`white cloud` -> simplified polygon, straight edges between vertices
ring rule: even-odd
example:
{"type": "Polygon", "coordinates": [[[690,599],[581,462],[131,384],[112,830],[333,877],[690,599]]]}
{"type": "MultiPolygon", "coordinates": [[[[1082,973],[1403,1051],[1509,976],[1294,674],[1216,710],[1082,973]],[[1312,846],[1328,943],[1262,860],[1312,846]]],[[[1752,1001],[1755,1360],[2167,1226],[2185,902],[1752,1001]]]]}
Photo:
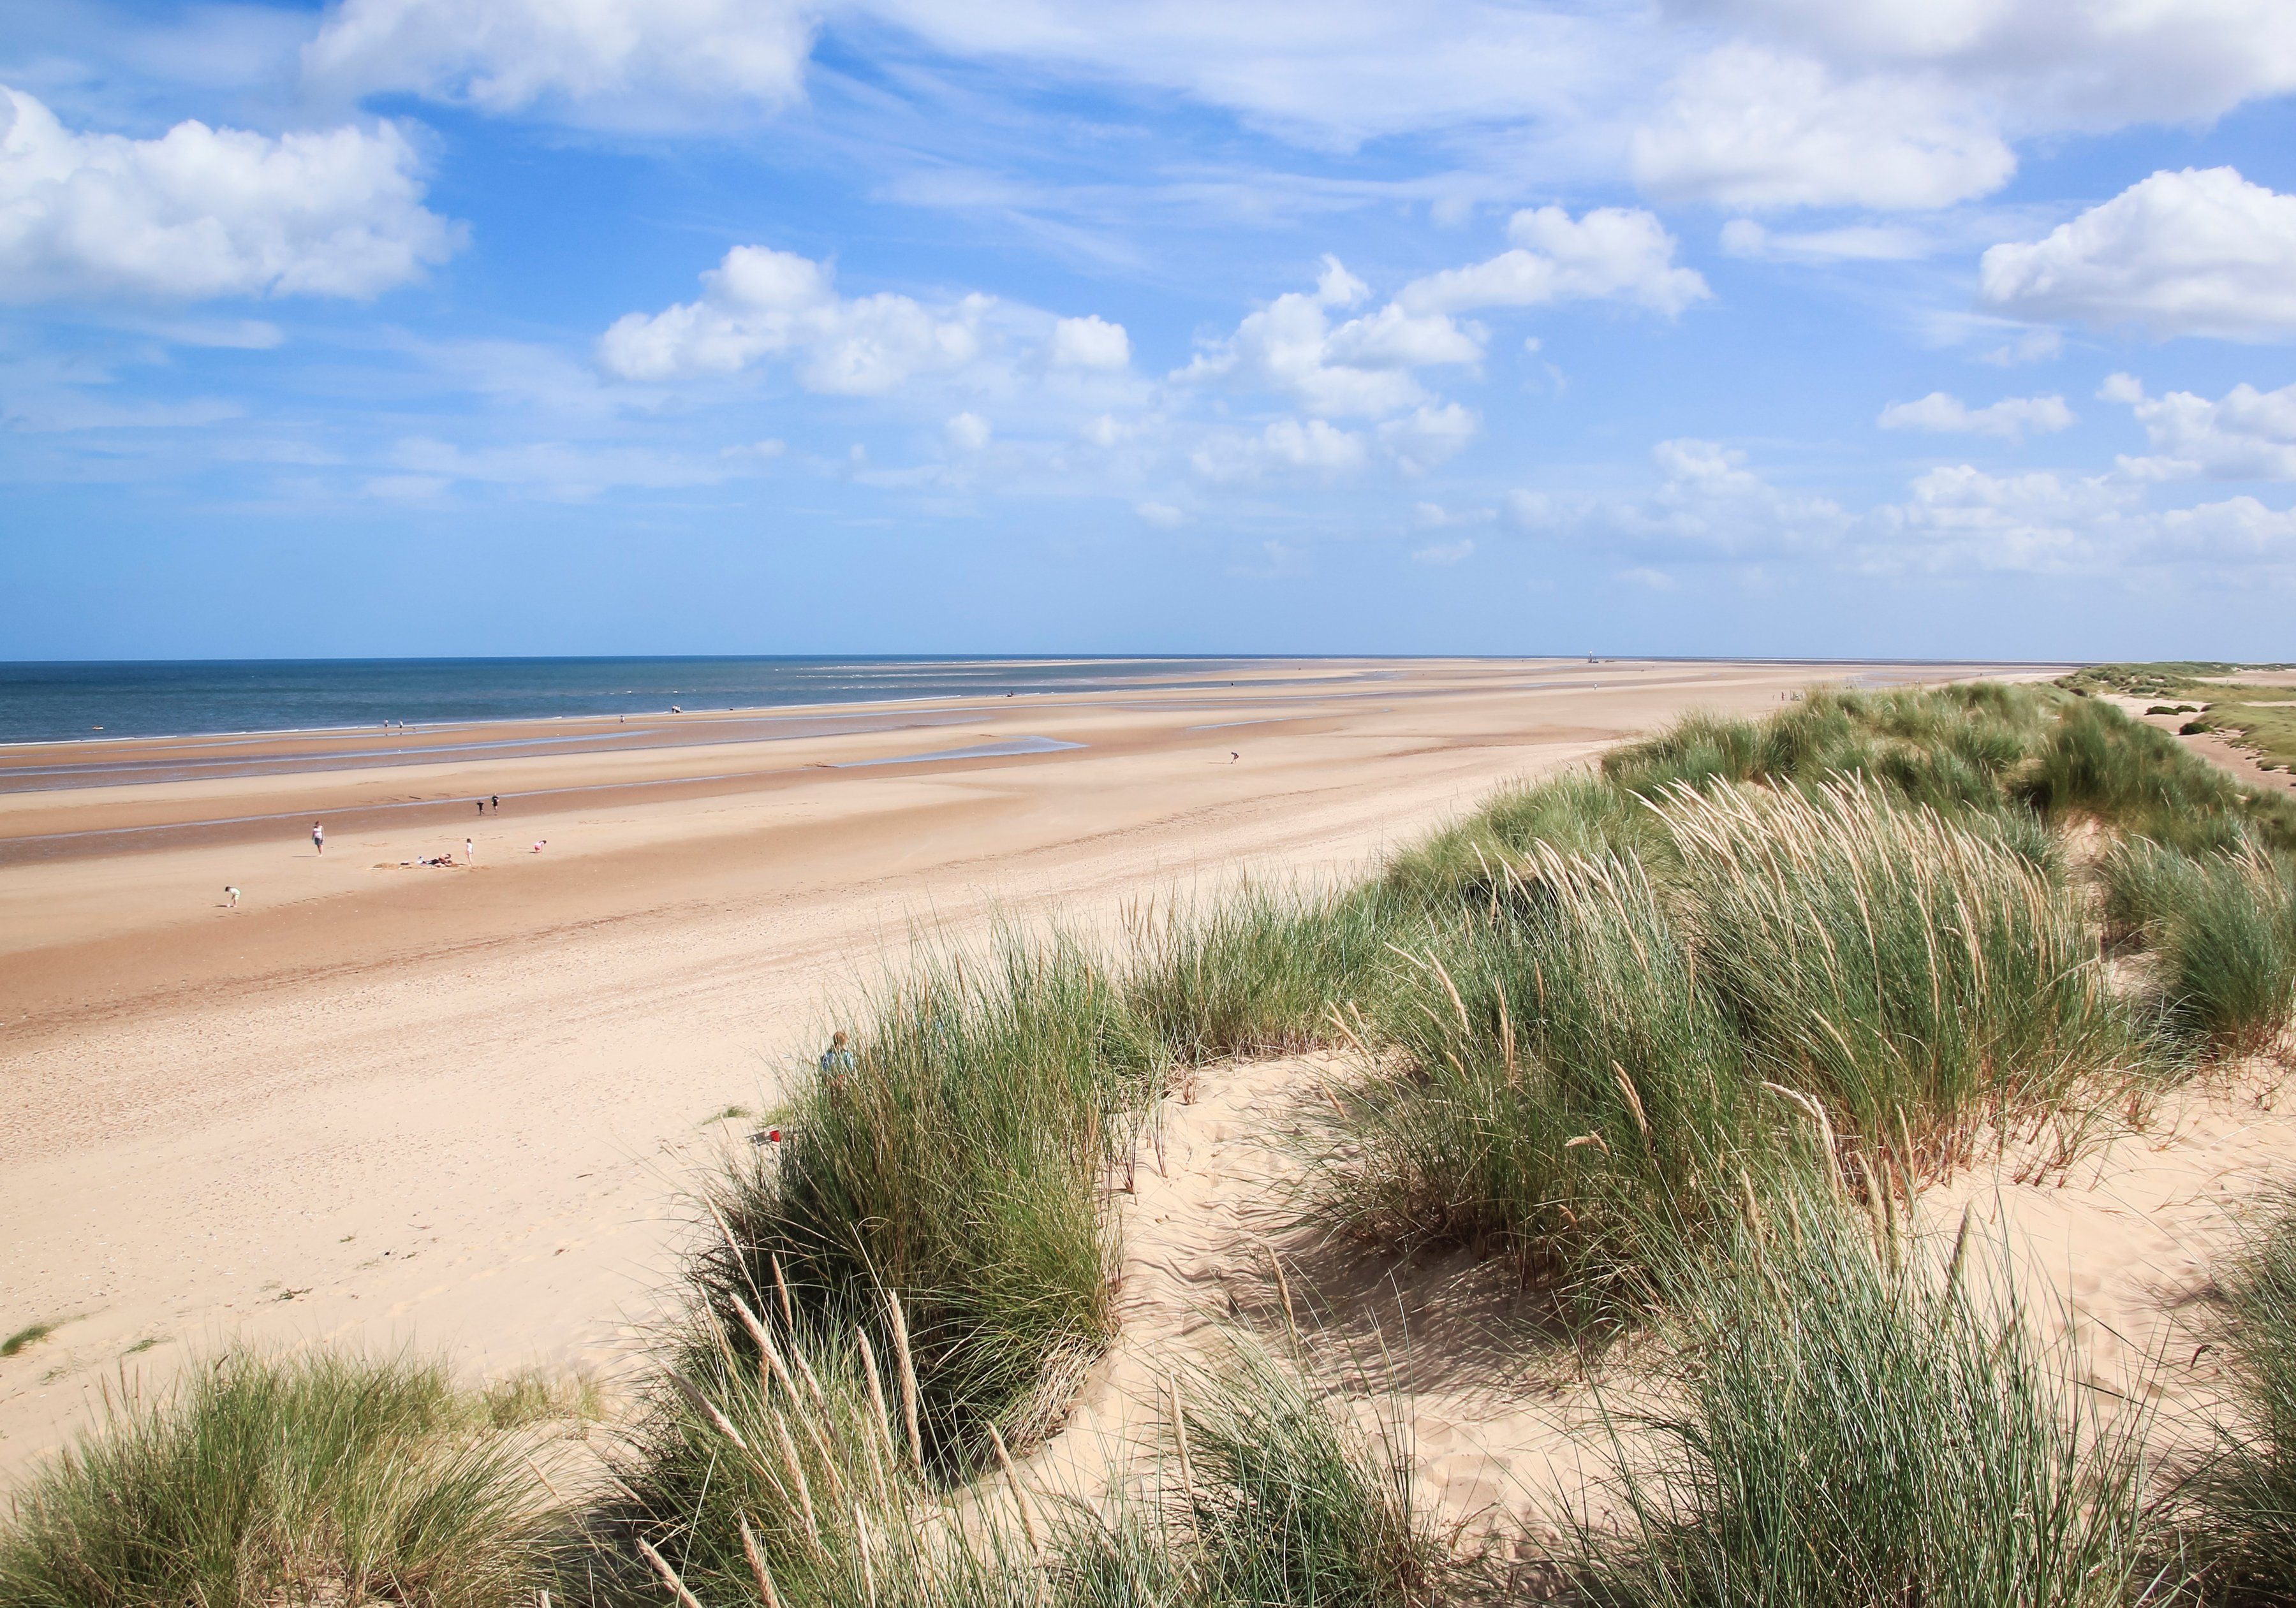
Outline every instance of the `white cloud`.
{"type": "Polygon", "coordinates": [[[2296,337],[2296,198],[2252,184],[2229,167],[2204,170],[2160,171],[2058,228],[2039,242],[1996,244],[1983,254],[1979,281],[1981,300],[2005,314],[2038,321],[2076,321],[2101,326],[2137,325],[2161,338],[2195,334],[2250,341],[2296,337]]]}
{"type": "Polygon", "coordinates": [[[1743,559],[1817,551],[1833,547],[1852,527],[1852,517],[1829,499],[1777,488],[1749,468],[1745,453],[1705,439],[1678,438],[1660,442],[1651,451],[1660,481],[1645,493],[1582,494],[1519,490],[1507,496],[1508,515],[1520,526],[1534,533],[1565,537],[1625,555],[1654,559],[1743,559]]]}
{"type": "Polygon", "coordinates": [[[1369,292],[1335,259],[1327,257],[1316,294],[1290,292],[1242,320],[1234,336],[1201,353],[1174,378],[1189,383],[1216,380],[1286,394],[1314,415],[1384,417],[1425,403],[1428,395],[1409,370],[1420,366],[1472,363],[1483,355],[1477,333],[1441,314],[1408,311],[1396,304],[1333,326],[1330,310],[1358,303],[1369,292]]]}
{"type": "Polygon", "coordinates": [[[642,447],[588,442],[549,441],[474,447],[419,436],[398,441],[390,455],[399,472],[368,482],[369,494],[398,497],[433,495],[459,482],[494,486],[559,500],[584,500],[619,487],[659,491],[718,483],[742,471],[723,458],[706,461],[642,447]]]}
{"type": "Polygon", "coordinates": [[[617,321],[600,339],[600,359],[607,370],[625,379],[652,380],[734,374],[767,357],[786,356],[795,363],[800,380],[808,390],[834,395],[879,396],[896,391],[918,374],[955,371],[980,355],[980,324],[991,299],[975,294],[937,311],[901,294],[882,293],[849,299],[837,293],[827,265],[758,245],[731,249],[719,266],[704,273],[702,298],[652,314],[632,313],[617,321]]]}
{"type": "Polygon", "coordinates": [[[1258,126],[1320,146],[1344,146],[1387,134],[1487,125],[1563,112],[1633,77],[1637,64],[1615,47],[1618,24],[1597,12],[1507,4],[1503,0],[1429,0],[1410,8],[1357,0],[1316,4],[1283,0],[1250,6],[1206,4],[1144,6],[1118,0],[1014,0],[987,5],[959,0],[871,0],[870,9],[956,55],[1044,63],[1090,79],[1152,86],[1229,110],[1258,126]]]}
{"type": "Polygon", "coordinates": [[[1344,471],[1361,467],[1366,456],[1362,437],[1333,427],[1321,418],[1302,421],[1289,418],[1276,420],[1268,426],[1262,439],[1270,456],[1292,466],[1326,471],[1344,471]]]}
{"type": "Polygon", "coordinates": [[[461,246],[464,232],[424,208],[420,161],[406,137],[390,124],[271,135],[184,121],[154,140],[70,132],[34,96],[0,86],[0,298],[20,301],[105,297],[173,302],[238,295],[306,295],[366,298],[419,277],[461,246]]]}
{"type": "Polygon", "coordinates": [[[2110,543],[2104,537],[2133,510],[2133,493],[2095,479],[2067,480],[2047,471],[1996,476],[1966,465],[1939,467],[1916,478],[1907,502],[1879,511],[1885,532],[1915,538],[1911,543],[1894,543],[1876,558],[1878,567],[2062,572],[2091,569],[2103,564],[2110,543]]]}
{"type": "Polygon", "coordinates": [[[2272,510],[2251,496],[2163,510],[2146,505],[2147,486],[2136,476],[2066,477],[2046,471],[1997,476],[1962,465],[1939,468],[1915,479],[1906,502],[1874,510],[1861,550],[1863,567],[1873,570],[2007,571],[2104,576],[2188,567],[2206,572],[2244,572],[2296,580],[2296,510],[2272,510]]]}
{"type": "Polygon", "coordinates": [[[1337,256],[1326,253],[1322,258],[1323,271],[1318,276],[1316,298],[1325,306],[1342,308],[1357,306],[1370,296],[1371,290],[1367,283],[1348,271],[1337,256]]]}
{"type": "Polygon", "coordinates": [[[1751,219],[1738,218],[1728,221],[1720,232],[1719,243],[1727,255],[1759,261],[1823,264],[1849,261],[1905,261],[1929,256],[1936,247],[1923,232],[1898,225],[1859,224],[1823,230],[1785,233],[1775,232],[1751,219]]]}
{"type": "Polygon", "coordinates": [[[2282,0],[1670,0],[1669,9],[1695,20],[1753,30],[1786,47],[1816,53],[1848,69],[1878,68],[1932,72],[1984,93],[2018,127],[2100,129],[2147,120],[2211,119],[2247,100],[2296,89],[2296,12],[2282,0]]]}
{"type": "Polygon", "coordinates": [[[1095,370],[1121,370],[1130,361],[1130,344],[1125,326],[1091,315],[1084,317],[1059,319],[1054,327],[1050,359],[1054,366],[1095,370]]]}
{"type": "Polygon", "coordinates": [[[1487,524],[1496,518],[1496,510],[1486,507],[1452,509],[1431,501],[1421,501],[1414,504],[1414,520],[1420,528],[1431,530],[1463,526],[1473,526],[1487,524]]]}
{"type": "Polygon", "coordinates": [[[944,427],[946,437],[952,445],[964,452],[977,452],[986,447],[991,439],[992,429],[988,421],[976,412],[962,412],[947,420],[944,427]]]}
{"type": "Polygon", "coordinates": [[[2035,328],[2021,331],[2014,339],[1980,355],[1979,361],[2001,367],[2015,366],[2022,363],[2054,360],[2063,354],[2064,341],[2062,333],[2054,329],[2035,328]]]}
{"type": "Polygon", "coordinates": [[[1423,404],[1409,414],[1381,424],[1377,431],[1381,445],[1406,474],[1421,474],[1442,463],[1459,453],[1480,433],[1481,421],[1475,411],[1454,401],[1439,405],[1423,404]]]}
{"type": "Polygon", "coordinates": [[[1991,122],[1938,80],[1887,75],[1839,81],[1819,61],[1733,42],[1693,62],[1681,74],[1659,117],[1635,133],[1630,155],[1635,178],[1646,191],[1669,200],[1702,201],[1748,208],[1854,205],[1887,209],[1931,209],[1981,196],[1999,188],[2015,170],[2015,158],[1991,122]]]}
{"type": "Polygon", "coordinates": [[[1152,501],[1144,501],[1136,505],[1136,512],[1144,522],[1161,529],[1177,528],[1190,522],[1191,517],[1184,510],[1170,504],[1152,501]]]}
{"type": "Polygon", "coordinates": [[[1232,484],[1255,480],[1270,469],[1310,472],[1330,479],[1359,470],[1368,460],[1369,449],[1362,435],[1335,427],[1323,419],[1302,420],[1286,417],[1271,422],[1257,437],[1222,432],[1206,438],[1191,454],[1191,466],[1200,477],[1217,483],[1232,484]]]}
{"type": "Polygon", "coordinates": [[[1445,314],[1412,314],[1393,302],[1374,313],[1341,325],[1325,343],[1324,355],[1334,363],[1355,367],[1398,368],[1477,363],[1484,353],[1480,331],[1472,326],[1463,328],[1445,314]]]}
{"type": "Polygon", "coordinates": [[[2216,402],[2183,390],[2152,398],[2132,377],[2117,373],[2100,390],[2100,398],[2129,405],[2154,450],[2152,456],[2121,461],[2123,471],[2151,481],[2201,476],[2232,480],[2296,480],[2296,384],[2265,393],[2244,382],[2216,402]]]}
{"type": "Polygon", "coordinates": [[[1674,264],[1675,241],[1652,213],[1611,207],[1589,211],[1575,221],[1560,207],[1546,207],[1514,213],[1507,230],[1516,247],[1482,263],[1428,275],[1407,285],[1395,298],[1396,305],[1413,314],[1450,314],[1480,308],[1534,306],[1570,300],[1620,298],[1671,316],[1710,293],[1701,274],[1674,264]]]}
{"type": "Polygon", "coordinates": [[[334,7],[303,55],[306,78],[315,86],[349,95],[401,91],[501,114],[538,108],[574,121],[636,128],[686,127],[726,104],[770,110],[798,98],[812,41],[811,6],[777,0],[351,0],[334,7]]]}
{"type": "Polygon", "coordinates": [[[1881,429],[1915,429],[1937,433],[1972,433],[2017,441],[2027,432],[2047,433],[2067,429],[2078,421],[2060,395],[2005,398],[1974,410],[1955,396],[1939,390],[1914,402],[1892,402],[1884,407],[1877,421],[1881,429]]]}
{"type": "Polygon", "coordinates": [[[1414,550],[1411,555],[1414,561],[1422,565],[1441,567],[1456,565],[1471,556],[1475,550],[1475,543],[1470,538],[1464,538],[1448,543],[1435,543],[1414,550]]]}

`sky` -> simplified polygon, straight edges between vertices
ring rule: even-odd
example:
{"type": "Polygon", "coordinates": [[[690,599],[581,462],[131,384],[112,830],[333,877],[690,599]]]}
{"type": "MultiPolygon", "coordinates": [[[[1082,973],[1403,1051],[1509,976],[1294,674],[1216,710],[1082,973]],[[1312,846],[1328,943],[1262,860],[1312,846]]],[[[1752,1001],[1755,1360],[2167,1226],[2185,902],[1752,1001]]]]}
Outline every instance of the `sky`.
{"type": "Polygon", "coordinates": [[[326,5],[12,1],[0,10],[0,659],[530,654],[1188,651],[2296,659],[2296,8],[2284,0],[346,0],[326,5]]]}

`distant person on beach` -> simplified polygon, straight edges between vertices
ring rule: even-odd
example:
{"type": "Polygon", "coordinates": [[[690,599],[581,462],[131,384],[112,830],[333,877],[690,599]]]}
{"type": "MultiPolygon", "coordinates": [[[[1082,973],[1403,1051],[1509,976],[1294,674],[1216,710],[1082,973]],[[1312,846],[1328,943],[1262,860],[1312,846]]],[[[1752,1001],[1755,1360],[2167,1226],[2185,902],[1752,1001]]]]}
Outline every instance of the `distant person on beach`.
{"type": "Polygon", "coordinates": [[[224,890],[227,897],[229,908],[234,910],[238,908],[242,891],[237,886],[227,885],[224,890]]]}
{"type": "Polygon", "coordinates": [[[316,853],[323,855],[324,840],[324,825],[320,822],[315,821],[312,830],[312,837],[316,853]]]}
{"type": "Polygon", "coordinates": [[[1231,756],[1231,764],[1240,762],[1240,753],[1232,750],[1231,756]]]}
{"type": "Polygon", "coordinates": [[[474,843],[472,839],[466,837],[465,844],[465,865],[474,864],[474,843]]]}
{"type": "Polygon", "coordinates": [[[490,805],[498,815],[500,805],[499,796],[489,796],[490,805]]]}
{"type": "Polygon", "coordinates": [[[483,816],[486,810],[486,804],[484,799],[476,801],[477,812],[483,816]]]}
{"type": "Polygon", "coordinates": [[[855,1069],[857,1063],[853,1051],[849,1048],[848,1034],[843,1029],[833,1033],[830,1045],[819,1057],[818,1067],[823,1078],[833,1085],[841,1082],[844,1076],[855,1069]]]}

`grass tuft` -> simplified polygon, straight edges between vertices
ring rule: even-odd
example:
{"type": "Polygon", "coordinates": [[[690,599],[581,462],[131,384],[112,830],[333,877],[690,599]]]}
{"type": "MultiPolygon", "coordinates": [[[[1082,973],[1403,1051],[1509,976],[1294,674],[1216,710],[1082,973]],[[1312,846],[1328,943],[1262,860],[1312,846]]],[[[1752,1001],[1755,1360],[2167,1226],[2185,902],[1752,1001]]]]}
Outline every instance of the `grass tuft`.
{"type": "Polygon", "coordinates": [[[2135,1069],[2143,1049],[2131,1020],[2111,991],[2097,943],[2074,895],[1974,816],[1966,826],[1854,780],[1777,794],[1741,788],[1675,794],[1660,810],[1684,863],[1683,900],[1706,980],[1738,1024],[1758,1075],[1824,1099],[1864,1147],[1886,1147],[1904,1123],[1927,1148],[1950,1155],[1980,1121],[2059,1105],[2090,1081],[2135,1069]]]}
{"type": "Polygon", "coordinates": [[[2075,1380],[2069,1359],[2041,1345],[2011,1299],[1973,1267],[1960,1279],[1915,1255],[1899,1270],[1878,1256],[1867,1230],[1807,1196],[1772,1203],[1774,1233],[1749,1226],[1729,1258],[1676,1263],[1667,1274],[1681,1373],[1677,1393],[1647,1419],[1615,1419],[1625,1470],[1604,1494],[1617,1518],[1573,1512],[1570,1576],[1589,1608],[1869,1608],[1877,1604],[1923,1604],[1942,1608],[2120,1608],[2154,1597],[2160,1526],[2145,1507],[2141,1413],[2111,1420],[2075,1380]]]}
{"type": "Polygon", "coordinates": [[[2161,1008],[2172,1029],[2222,1054],[2259,1049],[2285,1028],[2296,1006],[2296,877],[2251,838],[2234,849],[2193,855],[2138,837],[2114,845],[2099,867],[2107,925],[2120,935],[2141,937],[2154,957],[2151,980],[2161,1008]]]}
{"type": "Polygon", "coordinates": [[[54,1332],[62,1320],[45,1320],[29,1325],[12,1335],[0,1343],[0,1358],[12,1358],[43,1341],[54,1332]]]}
{"type": "Polygon", "coordinates": [[[2220,1427],[2218,1443],[2185,1492],[2183,1514],[2191,1544],[2219,1593],[2233,1603],[2259,1605],[2296,1601],[2296,1199],[2284,1191],[2265,1203],[2232,1269],[2219,1280],[2226,1308],[2214,1336],[2231,1359],[2233,1416],[2220,1427]]]}
{"type": "Polygon", "coordinates": [[[416,1608],[488,1608],[527,1601],[545,1578],[550,1513],[517,1446],[474,1423],[474,1403],[454,1389],[442,1368],[403,1359],[371,1361],[329,1354],[291,1359],[232,1353],[188,1374],[178,1392],[151,1402],[131,1401],[35,1474],[0,1527],[0,1604],[8,1608],[272,1608],[280,1604],[388,1601],[416,1608]]]}

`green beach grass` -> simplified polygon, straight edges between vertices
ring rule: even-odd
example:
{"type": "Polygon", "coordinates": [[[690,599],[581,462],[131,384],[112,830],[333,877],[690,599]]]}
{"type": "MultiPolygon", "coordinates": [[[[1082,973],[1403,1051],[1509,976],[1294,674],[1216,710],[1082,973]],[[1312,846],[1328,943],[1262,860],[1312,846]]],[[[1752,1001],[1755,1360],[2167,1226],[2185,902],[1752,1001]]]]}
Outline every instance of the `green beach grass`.
{"type": "Polygon", "coordinates": [[[1328,1049],[1342,1057],[1310,1147],[1314,1220],[1376,1252],[1455,1246],[1507,1261],[1573,1322],[1639,1326],[1677,1367],[1601,1519],[1574,1507],[1551,1563],[1567,1600],[1591,1604],[1992,1604],[2130,1608],[2204,1589],[2256,1603],[2286,1594],[2296,1237],[2280,1222],[2228,1277],[2224,1341],[2243,1382],[2231,1454],[2167,1508],[2152,1501],[2142,1412],[2101,1415],[2009,1303],[1989,1258],[1908,1243],[1912,1193],[2012,1136],[2062,1121],[2068,1158],[2096,1112],[2130,1113],[2195,1068],[2272,1043],[2296,996],[2296,807],[2240,785],[2161,732],[2072,688],[1986,686],[1814,695],[1756,721],[1694,714],[1583,770],[1514,786],[1349,887],[1253,886],[1138,910],[1106,940],[1008,931],[980,948],[928,950],[850,1008],[852,1065],[801,1079],[775,1112],[786,1142],[742,1151],[704,1182],[683,1313],[593,1477],[563,1503],[527,1457],[545,1426],[597,1414],[592,1387],[529,1377],[472,1394],[426,1363],[232,1356],[115,1415],[33,1478],[0,1526],[0,1607],[496,1608],[850,1604],[1406,1608],[1493,1588],[1460,1572],[1414,1484],[1408,1434],[1374,1433],[1301,1363],[1236,1335],[1210,1365],[1180,1365],[1156,1465],[1086,1504],[1032,1486],[1015,1460],[1055,1428],[1117,1330],[1118,1196],[1160,1107],[1224,1060],[1328,1049]]]}
{"type": "Polygon", "coordinates": [[[124,1405],[35,1475],[0,1523],[0,1604],[6,1608],[267,1608],[287,1604],[391,1602],[413,1608],[485,1608],[526,1601],[547,1581],[553,1504],[517,1439],[498,1430],[495,1408],[455,1388],[439,1366],[402,1359],[369,1360],[323,1352],[296,1359],[233,1352],[188,1370],[174,1392],[124,1405]]]}
{"type": "Polygon", "coordinates": [[[1670,1263],[1663,1274],[1676,1385],[1648,1416],[1612,1421],[1639,1449],[1614,1482],[1591,1494],[1611,1504],[1624,1522],[1597,1522],[1583,1501],[1570,1516],[1570,1579],[1588,1608],[1860,1608],[1914,1603],[1948,1608],[2121,1608],[2169,1600],[2179,1581],[2161,1514],[2148,1502],[2142,1410],[2110,1416],[2078,1382],[2071,1358],[2041,1346],[1984,1251],[1964,1241],[1943,1267],[1914,1246],[1878,1254],[1873,1230],[1814,1193],[1774,1198],[1765,1220],[1741,1223],[1726,1255],[1670,1263]]]}
{"type": "Polygon", "coordinates": [[[2241,1253],[2218,1279],[2225,1301],[2214,1337],[2231,1357],[2231,1408],[2220,1424],[2216,1444],[2183,1493],[2178,1513],[2194,1553],[2204,1565],[2214,1596],[2246,1606],[2296,1601],[2296,1197],[2284,1187],[2257,1204],[2241,1253]]]}

